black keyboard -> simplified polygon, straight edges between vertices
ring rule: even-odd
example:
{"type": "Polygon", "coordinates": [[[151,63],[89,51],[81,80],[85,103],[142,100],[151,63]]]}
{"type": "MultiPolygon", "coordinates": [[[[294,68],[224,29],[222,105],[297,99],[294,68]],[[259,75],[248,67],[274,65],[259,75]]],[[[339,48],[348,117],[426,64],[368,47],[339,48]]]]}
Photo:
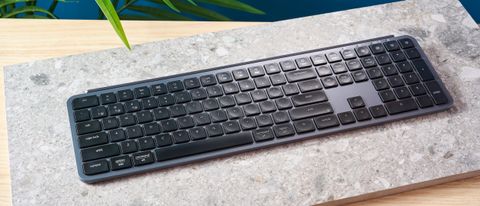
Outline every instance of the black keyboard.
{"type": "Polygon", "coordinates": [[[92,90],[70,98],[67,102],[78,172],[82,180],[89,183],[218,157],[315,137],[324,136],[328,134],[445,110],[452,106],[453,100],[415,39],[408,36],[387,36],[348,44],[193,72],[92,90]]]}

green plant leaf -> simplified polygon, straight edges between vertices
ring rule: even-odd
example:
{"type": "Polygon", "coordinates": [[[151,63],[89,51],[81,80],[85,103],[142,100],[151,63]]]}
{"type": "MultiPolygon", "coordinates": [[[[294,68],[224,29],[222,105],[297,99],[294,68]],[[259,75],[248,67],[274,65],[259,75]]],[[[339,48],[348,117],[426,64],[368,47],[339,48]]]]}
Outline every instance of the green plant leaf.
{"type": "Polygon", "coordinates": [[[142,14],[146,14],[152,17],[156,17],[152,19],[174,20],[191,20],[190,18],[179,15],[179,14],[157,8],[144,6],[140,6],[132,5],[133,6],[129,6],[128,9],[133,11],[138,12],[142,14]]]}
{"type": "Polygon", "coordinates": [[[198,6],[193,0],[186,0],[193,5],[198,6]]]}
{"type": "Polygon", "coordinates": [[[19,7],[12,10],[7,13],[2,17],[7,18],[13,17],[19,14],[26,13],[31,13],[38,12],[43,13],[52,18],[56,19],[56,16],[47,10],[37,6],[26,6],[22,7],[19,7]]]}
{"type": "MultiPolygon", "coordinates": [[[[229,18],[221,14],[211,10],[200,7],[195,6],[188,3],[186,3],[178,1],[176,4],[177,8],[182,11],[186,13],[187,13],[207,19],[207,20],[211,20],[226,21],[230,20],[229,18]]],[[[148,0],[148,1],[159,4],[165,6],[165,3],[161,0],[148,0]]]]}
{"type": "Polygon", "coordinates": [[[26,16],[22,16],[21,18],[34,19],[49,19],[49,18],[45,16],[35,15],[24,15],[26,16]]]}
{"type": "Polygon", "coordinates": [[[105,16],[107,18],[117,34],[128,49],[131,50],[131,48],[123,28],[119,18],[115,9],[110,0],[95,0],[97,4],[98,5],[105,16]]]}
{"type": "Polygon", "coordinates": [[[197,1],[209,4],[211,4],[227,8],[238,10],[246,12],[255,14],[259,14],[263,15],[266,13],[249,5],[236,0],[197,0],[197,1]]]}
{"type": "Polygon", "coordinates": [[[4,6],[17,3],[24,2],[32,2],[36,0],[5,0],[2,2],[0,2],[0,7],[4,7],[4,6]]]}
{"type": "Polygon", "coordinates": [[[177,12],[180,13],[180,10],[177,9],[170,0],[163,0],[163,1],[168,7],[177,12]]]}

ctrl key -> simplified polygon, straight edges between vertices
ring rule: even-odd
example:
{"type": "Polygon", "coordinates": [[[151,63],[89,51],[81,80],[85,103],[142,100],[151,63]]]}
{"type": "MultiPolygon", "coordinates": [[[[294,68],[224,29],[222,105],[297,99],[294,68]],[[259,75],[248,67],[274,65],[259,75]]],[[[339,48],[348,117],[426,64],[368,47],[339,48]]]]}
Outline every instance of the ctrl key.
{"type": "Polygon", "coordinates": [[[108,161],[106,160],[96,160],[98,161],[88,162],[83,164],[83,169],[85,174],[88,175],[93,175],[108,172],[109,170],[108,161]]]}

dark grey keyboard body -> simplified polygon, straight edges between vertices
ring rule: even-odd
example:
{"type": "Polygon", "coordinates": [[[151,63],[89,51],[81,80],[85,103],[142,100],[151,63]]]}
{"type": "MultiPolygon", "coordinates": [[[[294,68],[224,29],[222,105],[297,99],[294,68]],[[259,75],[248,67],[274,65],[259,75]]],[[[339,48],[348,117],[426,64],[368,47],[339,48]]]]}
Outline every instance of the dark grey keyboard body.
{"type": "Polygon", "coordinates": [[[70,98],[67,103],[78,172],[82,181],[90,183],[214,158],[330,134],[445,110],[453,106],[453,100],[416,40],[409,36],[388,36],[331,47],[188,73],[97,89],[70,98]]]}

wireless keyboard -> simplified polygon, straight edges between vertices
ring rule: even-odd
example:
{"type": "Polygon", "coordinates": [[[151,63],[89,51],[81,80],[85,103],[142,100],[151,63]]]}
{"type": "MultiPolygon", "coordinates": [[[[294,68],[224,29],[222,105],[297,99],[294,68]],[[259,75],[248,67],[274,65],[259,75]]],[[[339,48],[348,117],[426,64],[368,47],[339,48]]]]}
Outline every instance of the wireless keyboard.
{"type": "Polygon", "coordinates": [[[348,44],[193,72],[92,90],[70,98],[67,103],[77,167],[80,179],[88,183],[209,159],[330,134],[445,110],[452,106],[453,100],[416,40],[409,36],[388,36],[348,44]]]}

